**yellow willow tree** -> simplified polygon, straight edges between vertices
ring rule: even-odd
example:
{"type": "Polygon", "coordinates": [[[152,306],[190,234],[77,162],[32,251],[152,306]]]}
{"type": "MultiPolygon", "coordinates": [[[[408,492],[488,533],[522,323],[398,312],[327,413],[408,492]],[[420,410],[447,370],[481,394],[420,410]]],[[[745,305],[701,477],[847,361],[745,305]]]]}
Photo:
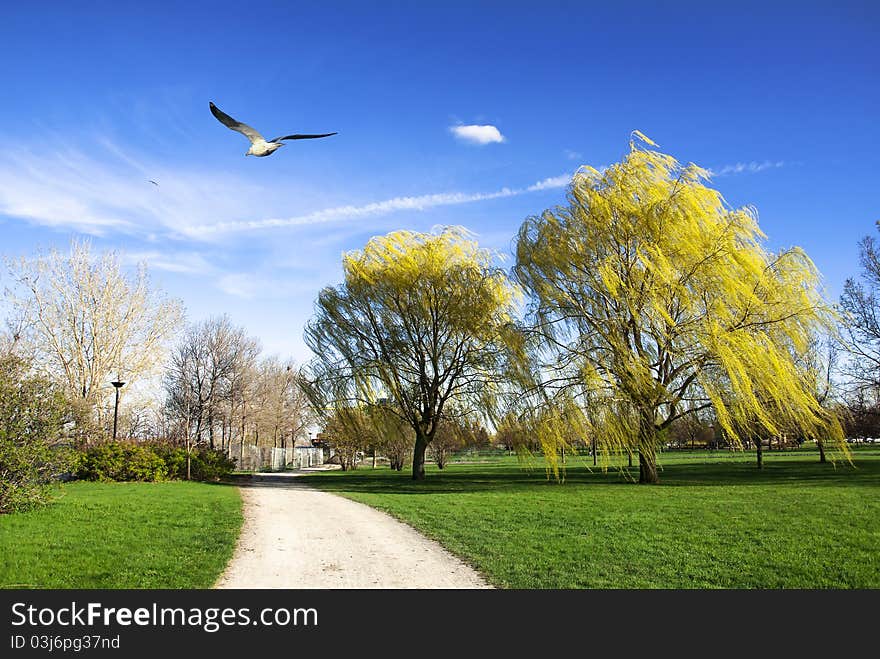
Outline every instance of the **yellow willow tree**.
{"type": "MultiPolygon", "coordinates": [[[[772,436],[788,429],[846,450],[839,422],[818,403],[808,374],[798,367],[793,356],[805,352],[815,332],[832,325],[832,313],[819,293],[819,274],[805,252],[795,247],[774,254],[765,249],[754,209],[728,207],[720,193],[704,184],[710,173],[692,164],[684,165],[654,149],[656,145],[637,131],[626,158],[602,172],[585,166],[573,177],[566,204],[526,219],[518,232],[514,276],[532,297],[531,315],[543,349],[540,373],[557,388],[569,387],[577,396],[589,391],[632,410],[617,422],[615,415],[604,414],[595,438],[608,449],[625,449],[631,441],[639,453],[640,483],[658,483],[656,456],[662,432],[679,417],[713,406],[719,424],[735,444],[740,446],[743,429],[772,436]]],[[[547,455],[556,455],[560,435],[545,428],[541,436],[547,455]]]]}
{"type": "Polygon", "coordinates": [[[305,340],[315,354],[305,385],[317,409],[327,414],[343,409],[380,403],[403,420],[414,432],[412,479],[421,480],[425,477],[425,452],[434,437],[448,407],[454,405],[458,413],[489,410],[498,384],[498,374],[516,335],[510,328],[518,293],[502,269],[492,266],[492,253],[479,247],[461,227],[448,227],[434,234],[399,231],[371,239],[363,250],[349,252],[343,256],[344,281],[338,286],[322,289],[316,304],[316,315],[306,327],[305,340]]]}

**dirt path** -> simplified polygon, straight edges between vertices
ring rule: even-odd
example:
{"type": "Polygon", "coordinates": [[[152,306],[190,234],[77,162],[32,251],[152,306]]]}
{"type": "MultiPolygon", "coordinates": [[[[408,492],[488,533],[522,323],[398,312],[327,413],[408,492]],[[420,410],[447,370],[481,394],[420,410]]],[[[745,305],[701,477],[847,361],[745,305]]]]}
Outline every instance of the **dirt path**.
{"type": "Polygon", "coordinates": [[[365,505],[305,486],[294,474],[263,475],[241,487],[245,520],[233,558],[216,584],[216,588],[489,588],[478,573],[437,544],[389,516],[365,505]]]}

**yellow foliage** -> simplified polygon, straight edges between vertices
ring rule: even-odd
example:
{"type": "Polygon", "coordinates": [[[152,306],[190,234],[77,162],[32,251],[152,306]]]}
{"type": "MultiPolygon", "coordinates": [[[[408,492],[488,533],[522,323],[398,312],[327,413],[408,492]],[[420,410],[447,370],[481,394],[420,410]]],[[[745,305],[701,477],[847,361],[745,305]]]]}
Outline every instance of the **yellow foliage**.
{"type": "MultiPolygon", "coordinates": [[[[775,253],[766,250],[754,208],[731,209],[718,191],[707,185],[708,171],[637,144],[633,140],[629,155],[603,172],[581,167],[568,190],[568,204],[527,219],[518,233],[516,279],[536,297],[535,317],[558,362],[547,367],[568,374],[585,391],[599,392],[602,400],[629,403],[655,432],[641,431],[639,449],[652,453],[660,431],[690,402],[697,399],[713,403],[721,426],[737,444],[744,429],[771,434],[793,428],[806,437],[823,437],[846,452],[839,424],[820,405],[795,360],[817,332],[832,325],[834,316],[820,294],[820,275],[803,250],[794,248],[775,253]]],[[[632,446],[633,421],[626,413],[601,432],[600,439],[609,450],[617,450],[627,433],[632,446]]],[[[546,441],[552,455],[559,433],[549,432],[546,441]]],[[[655,144],[636,130],[632,136],[647,146],[655,144]]]]}
{"type": "MultiPolygon", "coordinates": [[[[427,289],[439,287],[467,302],[468,306],[477,305],[504,308],[506,315],[519,298],[519,294],[501,271],[491,271],[492,253],[480,247],[464,227],[447,227],[438,233],[421,233],[403,230],[372,238],[362,250],[354,250],[343,255],[343,266],[346,287],[353,291],[367,287],[384,287],[390,290],[426,292],[424,301],[426,309],[434,302],[427,289]],[[457,286],[461,288],[457,291],[452,290],[457,286]]],[[[460,308],[455,318],[478,317],[482,309],[476,307],[471,314],[460,308]]]]}
{"type": "MultiPolygon", "coordinates": [[[[418,452],[431,442],[445,413],[454,405],[465,411],[485,411],[500,386],[498,374],[509,353],[521,343],[512,328],[514,313],[523,296],[502,269],[493,266],[493,253],[481,248],[462,227],[448,227],[433,233],[398,231],[371,239],[362,250],[351,251],[343,255],[344,282],[338,287],[324,289],[318,298],[318,314],[306,328],[306,339],[316,356],[312,364],[311,395],[320,405],[332,410],[342,406],[372,405],[385,398],[384,406],[408,424],[415,434],[418,452]]],[[[417,454],[413,473],[424,469],[417,454]]]]}

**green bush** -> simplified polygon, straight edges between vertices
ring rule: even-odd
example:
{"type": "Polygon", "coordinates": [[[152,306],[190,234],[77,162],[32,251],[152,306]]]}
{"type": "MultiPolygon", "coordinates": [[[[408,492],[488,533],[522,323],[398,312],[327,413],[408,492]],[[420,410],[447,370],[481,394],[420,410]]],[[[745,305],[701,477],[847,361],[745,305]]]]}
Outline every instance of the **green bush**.
{"type": "Polygon", "coordinates": [[[168,479],[173,480],[182,480],[186,479],[186,452],[185,448],[176,446],[169,444],[153,444],[153,451],[164,461],[167,471],[168,479]]]}
{"type": "Polygon", "coordinates": [[[77,475],[80,479],[96,481],[161,481],[168,479],[168,469],[164,460],[153,449],[151,445],[119,442],[112,442],[89,447],[84,450],[78,465],[77,475]]]}
{"type": "MultiPolygon", "coordinates": [[[[165,444],[110,442],[87,448],[82,452],[77,471],[77,477],[84,480],[101,481],[144,481],[181,480],[186,478],[187,453],[184,448],[165,444]]],[[[198,448],[192,452],[190,465],[191,479],[201,481],[217,480],[231,473],[235,465],[222,451],[206,448],[198,448]]]]}
{"type": "Polygon", "coordinates": [[[59,445],[66,407],[63,395],[50,383],[30,374],[28,364],[14,355],[2,355],[0,359],[0,514],[26,510],[47,502],[51,494],[51,484],[67,472],[70,462],[70,451],[59,445]]]}
{"type": "Polygon", "coordinates": [[[218,480],[231,474],[235,467],[235,461],[227,456],[225,452],[208,448],[201,448],[192,456],[191,467],[191,474],[193,479],[201,481],[213,481],[218,480]]]}

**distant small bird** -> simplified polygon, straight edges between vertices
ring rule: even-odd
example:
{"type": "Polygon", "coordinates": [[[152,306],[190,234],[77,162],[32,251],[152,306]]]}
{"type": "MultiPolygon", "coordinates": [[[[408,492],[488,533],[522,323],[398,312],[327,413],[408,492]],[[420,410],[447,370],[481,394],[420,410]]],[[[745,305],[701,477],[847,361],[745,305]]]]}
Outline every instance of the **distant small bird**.
{"type": "Polygon", "coordinates": [[[152,180],[149,180],[149,182],[158,187],[159,185],[156,181],[152,180]]]}
{"type": "Polygon", "coordinates": [[[267,142],[260,133],[251,127],[234,119],[220,110],[213,102],[209,102],[211,112],[220,122],[229,128],[245,135],[249,140],[251,145],[245,156],[252,155],[259,157],[264,157],[270,155],[283,145],[283,140],[309,139],[328,137],[337,134],[336,132],[324,134],[296,134],[279,137],[267,142]]]}

